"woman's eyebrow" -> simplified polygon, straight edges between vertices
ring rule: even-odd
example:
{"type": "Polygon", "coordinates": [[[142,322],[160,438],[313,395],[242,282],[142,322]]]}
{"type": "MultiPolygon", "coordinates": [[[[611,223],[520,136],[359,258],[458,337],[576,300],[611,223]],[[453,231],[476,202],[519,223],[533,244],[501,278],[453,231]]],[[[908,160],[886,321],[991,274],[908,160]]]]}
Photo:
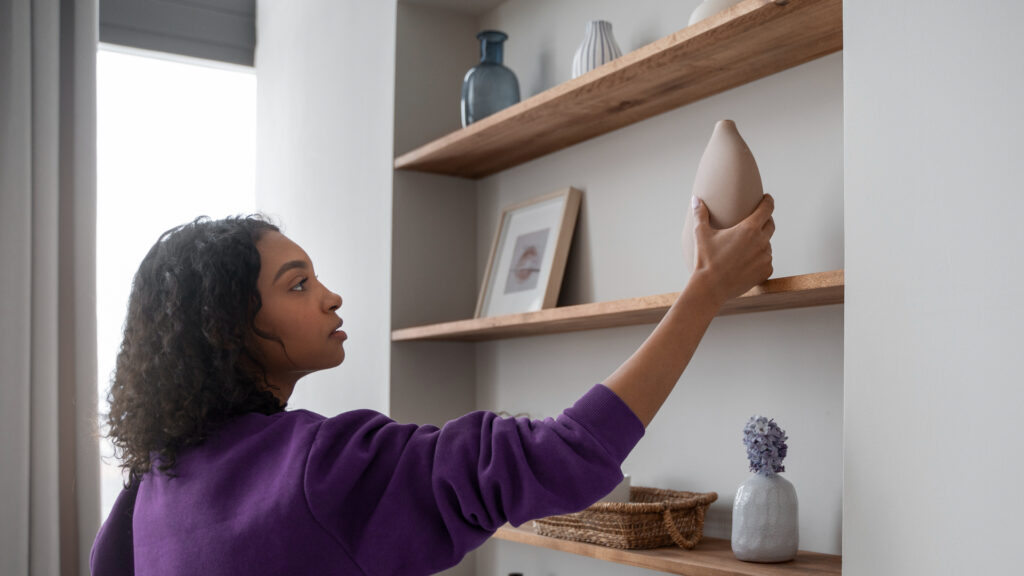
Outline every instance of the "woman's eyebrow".
{"type": "Polygon", "coordinates": [[[274,278],[273,282],[275,282],[285,273],[290,270],[298,268],[303,268],[303,269],[307,267],[306,262],[301,260],[295,260],[284,263],[280,268],[276,274],[274,278]]]}

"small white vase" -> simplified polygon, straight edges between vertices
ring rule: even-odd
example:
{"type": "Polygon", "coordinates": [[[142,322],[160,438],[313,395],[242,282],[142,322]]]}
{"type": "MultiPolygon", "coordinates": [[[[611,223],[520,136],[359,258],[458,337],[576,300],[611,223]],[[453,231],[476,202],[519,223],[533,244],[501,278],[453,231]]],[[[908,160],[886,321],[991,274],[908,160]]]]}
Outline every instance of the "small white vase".
{"type": "Polygon", "coordinates": [[[718,13],[738,3],[743,0],[704,0],[691,14],[688,25],[692,25],[708,17],[718,13]]]}
{"type": "Polygon", "coordinates": [[[572,71],[572,77],[576,78],[604,64],[621,56],[621,51],[612,34],[612,23],[601,20],[596,20],[587,23],[584,38],[574,55],[572,71]]]}
{"type": "Polygon", "coordinates": [[[799,541],[798,518],[798,503],[795,489],[789,481],[777,474],[754,474],[739,487],[733,507],[732,532],[731,542],[734,555],[741,561],[766,563],[785,562],[795,558],[799,541]]]}

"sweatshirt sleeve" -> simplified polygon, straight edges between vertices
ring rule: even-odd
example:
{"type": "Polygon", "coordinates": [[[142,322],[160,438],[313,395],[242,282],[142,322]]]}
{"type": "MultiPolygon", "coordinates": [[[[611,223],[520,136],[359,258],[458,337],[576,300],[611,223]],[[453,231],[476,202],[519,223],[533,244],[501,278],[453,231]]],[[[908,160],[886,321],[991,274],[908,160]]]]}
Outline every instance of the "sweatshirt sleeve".
{"type": "Polygon", "coordinates": [[[312,514],[367,574],[424,574],[456,565],[466,553],[480,545],[507,521],[517,526],[531,519],[581,510],[605,496],[622,480],[620,465],[645,432],[641,422],[622,400],[604,385],[597,385],[554,420],[503,419],[490,412],[474,412],[446,423],[442,428],[399,424],[375,412],[347,413],[323,422],[312,444],[303,485],[312,514]]]}
{"type": "Polygon", "coordinates": [[[113,506],[108,518],[102,525],[95,539],[90,554],[90,573],[94,576],[134,576],[133,526],[132,521],[139,483],[137,482],[121,491],[113,506]]]}

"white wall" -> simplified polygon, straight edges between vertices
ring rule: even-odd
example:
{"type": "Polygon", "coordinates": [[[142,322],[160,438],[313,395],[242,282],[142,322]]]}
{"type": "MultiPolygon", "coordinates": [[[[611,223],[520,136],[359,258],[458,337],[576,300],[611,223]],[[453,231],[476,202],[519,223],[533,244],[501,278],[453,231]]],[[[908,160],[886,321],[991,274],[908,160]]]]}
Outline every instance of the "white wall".
{"type": "Polygon", "coordinates": [[[360,407],[387,411],[390,319],[391,193],[396,1],[346,2],[312,0],[301,2],[259,1],[258,8],[258,149],[257,206],[283,223],[283,232],[308,251],[321,281],[345,299],[340,312],[349,336],[346,359],[340,368],[310,376],[299,382],[290,407],[306,407],[328,415],[360,407]]]}
{"type": "MultiPolygon", "coordinates": [[[[475,269],[476,183],[455,177],[399,171],[394,172],[392,324],[399,328],[467,318],[473,316],[477,286],[475,269]]],[[[469,48],[477,31],[475,17],[402,3],[398,6],[396,59],[395,146],[396,156],[460,128],[459,103],[463,74],[478,61],[469,48]]],[[[474,346],[462,343],[393,343],[390,415],[398,421],[440,425],[475,408],[474,346]]]]}
{"type": "Polygon", "coordinates": [[[844,2],[846,130],[846,382],[844,572],[850,574],[1019,574],[1020,520],[1024,513],[1019,484],[1024,469],[1018,445],[1023,398],[1020,359],[1021,295],[1024,197],[1021,186],[1024,80],[1022,70],[1024,5],[1011,2],[962,3],[909,0],[901,2],[844,2]]]}

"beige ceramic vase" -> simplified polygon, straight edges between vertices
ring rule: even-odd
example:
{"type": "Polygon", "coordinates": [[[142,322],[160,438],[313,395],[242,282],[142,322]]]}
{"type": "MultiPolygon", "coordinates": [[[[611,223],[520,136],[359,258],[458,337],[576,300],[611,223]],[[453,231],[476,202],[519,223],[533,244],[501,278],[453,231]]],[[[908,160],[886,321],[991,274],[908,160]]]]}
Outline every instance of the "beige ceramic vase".
{"type": "MultiPolygon", "coordinates": [[[[732,120],[722,120],[717,123],[697,169],[692,193],[703,200],[709,211],[709,220],[712,227],[722,229],[736,225],[752,213],[763,197],[762,182],[755,158],[741,136],[732,120]]],[[[693,209],[688,209],[682,239],[684,257],[692,272],[695,263],[694,221],[693,209]]]]}

